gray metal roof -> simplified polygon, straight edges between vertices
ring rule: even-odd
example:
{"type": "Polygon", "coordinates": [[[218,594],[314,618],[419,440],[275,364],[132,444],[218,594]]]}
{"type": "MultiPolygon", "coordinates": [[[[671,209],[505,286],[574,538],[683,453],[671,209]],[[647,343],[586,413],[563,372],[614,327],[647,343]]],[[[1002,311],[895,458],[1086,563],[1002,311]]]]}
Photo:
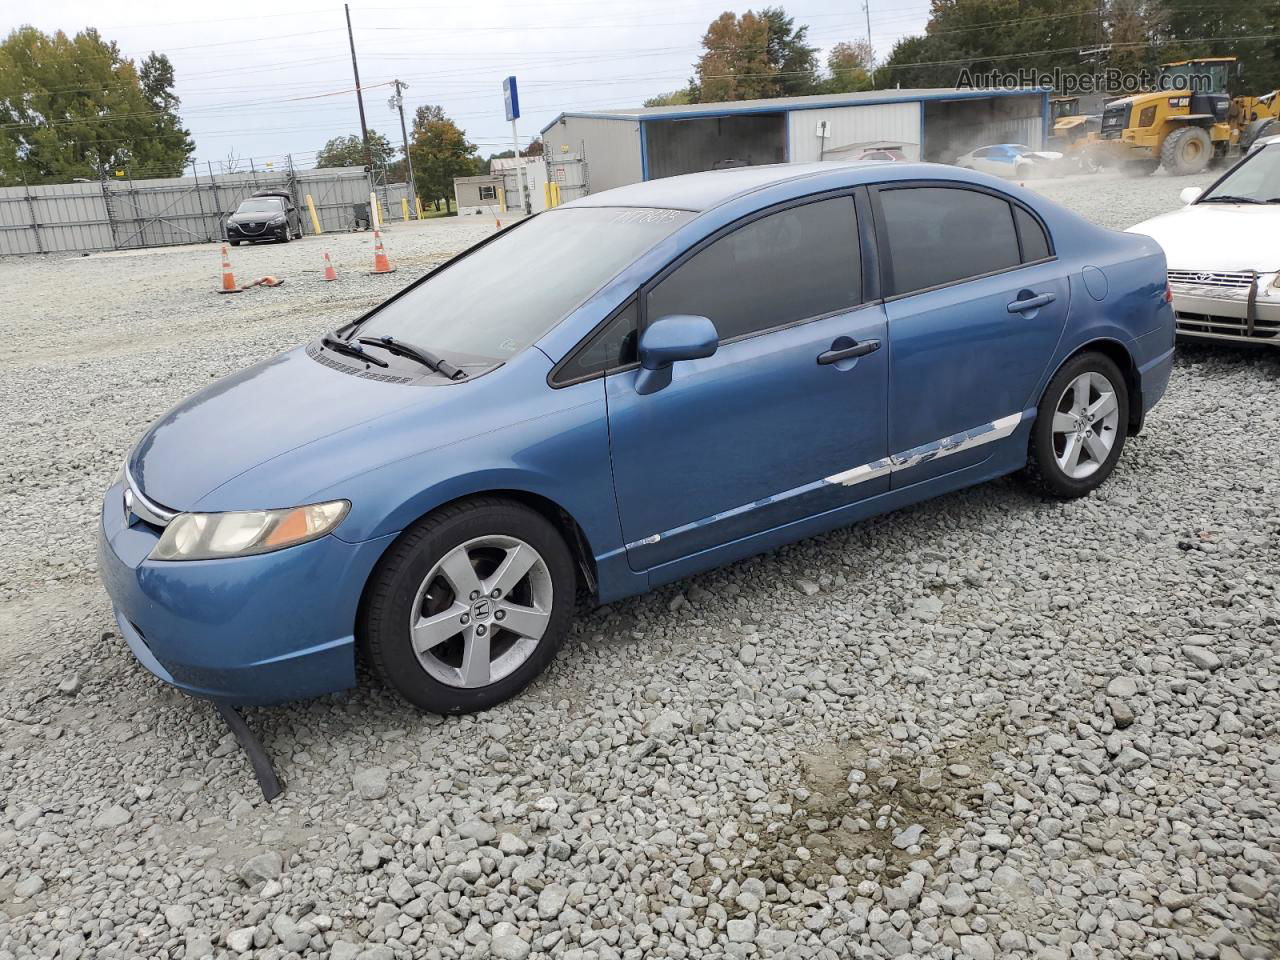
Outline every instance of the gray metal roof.
{"type": "Polygon", "coordinates": [[[565,111],[543,128],[543,133],[566,116],[626,120],[683,119],[705,116],[778,112],[782,111],[932,100],[956,100],[1028,95],[1045,96],[1047,92],[1039,88],[958,90],[947,88],[915,88],[878,90],[859,92],[667,106],[621,108],[596,111],[565,111]]]}

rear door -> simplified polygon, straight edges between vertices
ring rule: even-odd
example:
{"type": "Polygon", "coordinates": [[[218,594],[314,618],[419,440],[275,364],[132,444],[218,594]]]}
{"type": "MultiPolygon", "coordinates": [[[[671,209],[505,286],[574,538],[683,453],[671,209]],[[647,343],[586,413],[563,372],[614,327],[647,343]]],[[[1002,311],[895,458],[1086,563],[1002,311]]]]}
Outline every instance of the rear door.
{"type": "Polygon", "coordinates": [[[1062,262],[1056,258],[1047,229],[1034,213],[1004,194],[981,187],[932,181],[880,185],[875,194],[890,345],[889,416],[888,443],[895,462],[892,485],[896,488],[981,462],[1022,423],[1024,412],[1038,402],[1036,392],[1063,331],[1068,311],[1070,288],[1062,262]]]}
{"type": "Polygon", "coordinates": [[[811,199],[734,224],[675,264],[640,293],[643,320],[684,313],[710,317],[721,339],[717,352],[709,358],[676,363],[670,385],[648,396],[636,393],[634,369],[612,373],[606,384],[616,496],[629,561],[640,571],[887,491],[885,399],[888,364],[883,306],[866,300],[854,200],[849,194],[811,199]]]}

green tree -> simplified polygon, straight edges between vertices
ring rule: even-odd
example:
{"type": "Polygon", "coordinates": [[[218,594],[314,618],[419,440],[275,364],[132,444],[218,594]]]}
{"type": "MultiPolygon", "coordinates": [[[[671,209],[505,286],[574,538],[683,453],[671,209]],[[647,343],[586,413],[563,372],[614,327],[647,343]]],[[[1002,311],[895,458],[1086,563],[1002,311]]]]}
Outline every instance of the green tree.
{"type": "Polygon", "coordinates": [[[1239,58],[1239,72],[1230,85],[1231,93],[1258,96],[1280,88],[1280,43],[1275,37],[1280,20],[1280,0],[1257,0],[1251,3],[1240,0],[1218,0],[1211,4],[1194,5],[1176,2],[1164,2],[1159,24],[1162,38],[1173,42],[1161,45],[1156,56],[1149,58],[1157,62],[1209,56],[1235,56],[1239,58]],[[1228,39],[1205,43],[1202,38],[1237,38],[1252,39],[1228,39]]]}
{"type": "Polygon", "coordinates": [[[731,12],[724,12],[710,24],[702,39],[703,51],[695,66],[696,77],[689,88],[693,100],[704,102],[730,101],[807,94],[817,90],[816,49],[806,43],[808,26],[797,26],[781,7],[767,7],[756,13],[749,11],[739,16],[731,12]]]}
{"type": "Polygon", "coordinates": [[[828,53],[826,60],[827,74],[821,84],[824,92],[830,93],[857,92],[872,89],[873,85],[871,70],[873,58],[873,50],[869,42],[860,40],[853,42],[846,41],[835,44],[828,53]]]}
{"type": "Polygon", "coordinates": [[[194,149],[190,136],[178,117],[172,64],[165,55],[152,53],[138,65],[121,56],[118,47],[90,27],[71,37],[60,31],[50,35],[27,25],[13,30],[0,45],[0,185],[65,182],[75,177],[93,178],[126,167],[134,177],[179,175],[194,149]]]}
{"type": "Polygon", "coordinates": [[[645,100],[643,106],[648,107],[686,105],[697,102],[697,88],[691,83],[688,87],[666,93],[660,94],[645,100]]]}
{"type": "MultiPolygon", "coordinates": [[[[317,154],[316,163],[317,168],[364,166],[366,161],[362,139],[357,133],[352,135],[335,137],[328,140],[317,154]]],[[[389,167],[394,163],[397,152],[386,137],[370,128],[369,133],[369,145],[371,158],[375,167],[389,167]]]]}
{"type": "Polygon", "coordinates": [[[448,211],[453,195],[453,180],[458,177],[476,175],[482,167],[474,145],[467,140],[464,132],[436,105],[423,105],[415,113],[410,141],[417,191],[425,200],[433,203],[443,198],[448,211]]]}

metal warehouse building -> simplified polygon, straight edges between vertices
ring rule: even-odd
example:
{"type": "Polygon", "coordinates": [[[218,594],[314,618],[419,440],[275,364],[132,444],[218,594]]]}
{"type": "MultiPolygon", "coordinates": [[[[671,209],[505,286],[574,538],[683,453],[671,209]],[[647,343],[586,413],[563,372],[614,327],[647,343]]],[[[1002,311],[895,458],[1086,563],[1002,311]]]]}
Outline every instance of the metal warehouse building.
{"type": "Polygon", "coordinates": [[[948,162],[973,148],[991,143],[1014,142],[1042,149],[1050,124],[1049,93],[1039,90],[998,90],[898,89],[869,92],[563,114],[541,131],[550,158],[574,153],[587,163],[590,193],[634,182],[730,166],[837,159],[868,143],[899,143],[909,158],[948,162]]]}

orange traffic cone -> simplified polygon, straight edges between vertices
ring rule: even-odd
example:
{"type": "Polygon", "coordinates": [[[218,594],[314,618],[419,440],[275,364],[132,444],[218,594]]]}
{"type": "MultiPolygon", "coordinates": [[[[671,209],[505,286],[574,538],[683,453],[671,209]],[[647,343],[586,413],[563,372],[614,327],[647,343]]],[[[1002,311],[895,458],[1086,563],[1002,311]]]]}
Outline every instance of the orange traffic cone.
{"type": "Polygon", "coordinates": [[[325,263],[323,280],[328,281],[333,281],[337,279],[337,275],[335,269],[332,264],[329,253],[326,251],[324,254],[324,261],[325,263]]]}
{"type": "Polygon", "coordinates": [[[235,281],[229,261],[229,255],[227,246],[223,244],[221,249],[222,257],[222,266],[221,287],[218,292],[223,294],[241,292],[235,281]]]}
{"type": "Polygon", "coordinates": [[[381,274],[393,272],[395,268],[391,264],[385,252],[379,229],[374,230],[375,241],[374,266],[371,273],[376,274],[381,274]]]}

